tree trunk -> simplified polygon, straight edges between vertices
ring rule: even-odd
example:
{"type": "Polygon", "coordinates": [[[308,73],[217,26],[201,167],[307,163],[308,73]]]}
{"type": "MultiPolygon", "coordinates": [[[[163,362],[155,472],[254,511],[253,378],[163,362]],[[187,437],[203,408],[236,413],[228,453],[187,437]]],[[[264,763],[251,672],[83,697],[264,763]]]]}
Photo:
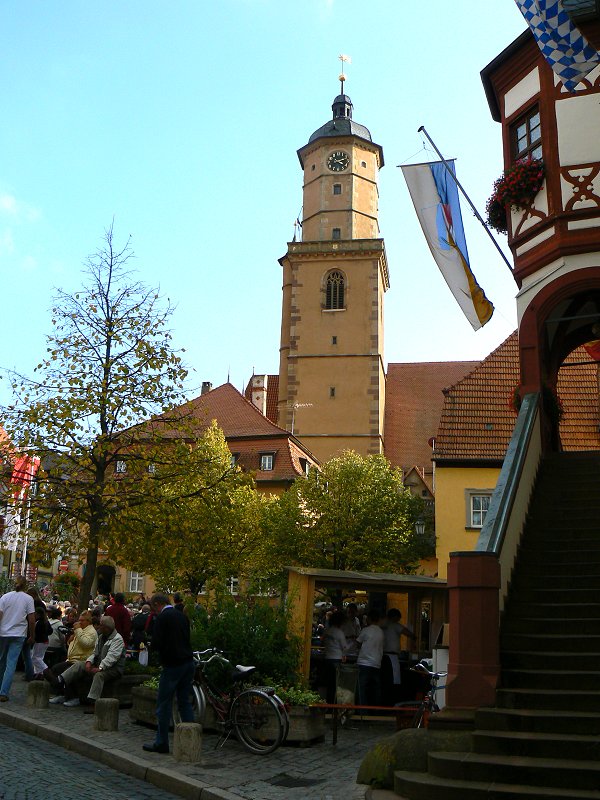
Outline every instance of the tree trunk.
{"type": "Polygon", "coordinates": [[[80,587],[78,607],[80,613],[88,608],[89,601],[91,596],[91,591],[95,576],[98,558],[98,546],[97,539],[89,541],[86,556],[86,563],[85,572],[80,587]]]}

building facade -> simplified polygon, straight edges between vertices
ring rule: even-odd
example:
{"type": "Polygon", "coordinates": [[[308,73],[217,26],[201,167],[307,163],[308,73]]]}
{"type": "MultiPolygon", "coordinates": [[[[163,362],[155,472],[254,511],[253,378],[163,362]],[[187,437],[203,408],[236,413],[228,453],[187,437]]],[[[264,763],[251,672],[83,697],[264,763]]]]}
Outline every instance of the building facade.
{"type": "Polygon", "coordinates": [[[383,452],[385,377],[383,346],[383,298],[390,285],[384,243],[379,236],[378,213],[378,173],[383,164],[383,149],[372,141],[370,131],[352,120],[352,103],[348,96],[342,93],[332,102],[333,118],[313,133],[298,155],[304,178],[303,191],[302,240],[289,243],[286,255],[279,259],[283,269],[283,286],[278,403],[278,423],[298,436],[321,462],[349,448],[364,455],[383,452]]]}

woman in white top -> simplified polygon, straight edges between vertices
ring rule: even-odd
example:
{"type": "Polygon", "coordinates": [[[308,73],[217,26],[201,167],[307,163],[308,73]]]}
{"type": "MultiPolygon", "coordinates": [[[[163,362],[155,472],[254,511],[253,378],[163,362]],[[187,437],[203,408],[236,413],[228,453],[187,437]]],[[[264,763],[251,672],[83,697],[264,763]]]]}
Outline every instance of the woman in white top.
{"type": "Polygon", "coordinates": [[[331,616],[329,620],[329,625],[325,630],[322,637],[324,646],[325,666],[326,698],[327,703],[336,703],[336,684],[337,666],[343,661],[347,647],[347,641],[345,636],[341,629],[341,626],[345,618],[344,614],[336,610],[331,616]]]}

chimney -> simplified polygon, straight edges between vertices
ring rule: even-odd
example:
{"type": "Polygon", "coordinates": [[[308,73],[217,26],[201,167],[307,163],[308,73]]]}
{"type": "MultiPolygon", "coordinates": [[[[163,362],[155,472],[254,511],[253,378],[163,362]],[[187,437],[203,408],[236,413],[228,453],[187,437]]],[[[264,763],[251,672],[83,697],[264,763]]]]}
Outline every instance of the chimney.
{"type": "Polygon", "coordinates": [[[203,395],[211,391],[212,389],[212,383],[208,381],[203,381],[201,387],[201,395],[203,395]]]}

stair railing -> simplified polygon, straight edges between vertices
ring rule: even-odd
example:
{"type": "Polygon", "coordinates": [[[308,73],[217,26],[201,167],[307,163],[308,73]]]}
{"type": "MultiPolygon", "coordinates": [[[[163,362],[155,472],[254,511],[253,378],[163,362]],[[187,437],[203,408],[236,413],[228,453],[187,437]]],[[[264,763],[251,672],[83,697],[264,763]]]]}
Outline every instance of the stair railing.
{"type": "Polygon", "coordinates": [[[530,393],[524,397],[496,486],[475,548],[476,552],[490,552],[498,557],[501,569],[501,581],[499,607],[503,608],[522,532],[525,524],[532,492],[542,456],[542,437],[540,415],[540,393],[530,393]]]}
{"type": "Polygon", "coordinates": [[[504,461],[475,550],[451,553],[448,572],[449,610],[449,660],[446,693],[447,708],[474,708],[494,704],[500,671],[499,654],[499,621],[515,560],[542,454],[542,438],[539,393],[532,393],[524,397],[504,461]]]}

